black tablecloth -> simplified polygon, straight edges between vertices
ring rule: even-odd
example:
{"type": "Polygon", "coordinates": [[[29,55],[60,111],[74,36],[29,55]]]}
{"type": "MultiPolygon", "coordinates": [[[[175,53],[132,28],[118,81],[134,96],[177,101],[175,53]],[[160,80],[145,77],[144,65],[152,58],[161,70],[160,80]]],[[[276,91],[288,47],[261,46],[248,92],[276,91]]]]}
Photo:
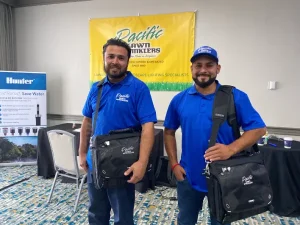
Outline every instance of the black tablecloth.
{"type": "Polygon", "coordinates": [[[148,168],[148,172],[145,175],[144,179],[140,182],[135,185],[136,190],[142,193],[146,192],[149,187],[153,190],[155,189],[156,179],[155,175],[160,158],[164,153],[164,149],[163,130],[161,129],[155,129],[155,138],[153,147],[149,160],[148,168]]]}
{"type": "MultiPolygon", "coordinates": [[[[37,158],[38,172],[38,176],[42,176],[44,178],[52,178],[55,176],[55,172],[53,160],[50,146],[49,141],[47,135],[47,131],[57,129],[67,131],[75,135],[77,150],[79,147],[80,133],[73,130],[80,128],[82,124],[76,124],[74,129],[72,123],[66,123],[42,129],[40,129],[38,135],[37,158]]],[[[163,135],[163,129],[155,129],[155,140],[152,152],[149,160],[148,171],[145,175],[144,179],[136,185],[136,190],[143,193],[149,188],[154,189],[155,185],[155,174],[160,157],[164,154],[163,135]]]]}
{"type": "Polygon", "coordinates": [[[260,147],[263,158],[264,158],[265,164],[269,173],[270,180],[273,191],[273,201],[274,213],[281,216],[300,216],[300,142],[293,141],[291,149],[285,149],[283,146],[283,141],[273,140],[272,139],[267,142],[277,146],[271,146],[270,144],[260,147]]]}

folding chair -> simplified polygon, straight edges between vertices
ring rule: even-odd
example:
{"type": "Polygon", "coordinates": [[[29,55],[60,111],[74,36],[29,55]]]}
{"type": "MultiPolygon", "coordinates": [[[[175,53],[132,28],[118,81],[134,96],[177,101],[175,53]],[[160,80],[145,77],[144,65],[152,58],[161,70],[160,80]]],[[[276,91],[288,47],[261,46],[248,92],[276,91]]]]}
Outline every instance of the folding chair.
{"type": "Polygon", "coordinates": [[[54,180],[52,185],[50,194],[47,203],[49,203],[51,199],[55,186],[58,176],[62,176],[77,180],[76,181],[76,187],[77,195],[74,208],[74,212],[76,212],[78,203],[80,196],[83,184],[87,175],[85,171],[80,167],[76,149],[75,140],[75,135],[65,131],[61,130],[51,130],[47,132],[47,133],[52,153],[54,165],[56,172],[54,180]],[[79,182],[81,179],[80,185],[79,187],[79,182]]]}

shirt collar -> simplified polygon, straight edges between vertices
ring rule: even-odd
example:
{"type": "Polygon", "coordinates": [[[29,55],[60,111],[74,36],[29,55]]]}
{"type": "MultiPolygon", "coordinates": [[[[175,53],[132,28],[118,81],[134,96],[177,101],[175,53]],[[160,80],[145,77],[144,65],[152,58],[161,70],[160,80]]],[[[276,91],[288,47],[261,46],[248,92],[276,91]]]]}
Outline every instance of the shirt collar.
{"type": "MultiPolygon", "coordinates": [[[[126,77],[121,81],[119,83],[115,83],[118,84],[128,86],[130,85],[133,79],[133,74],[129,71],[126,72],[126,77]]],[[[106,76],[103,83],[104,84],[110,83],[107,76],[106,76]]]]}
{"type": "MultiPolygon", "coordinates": [[[[202,95],[202,94],[198,92],[195,86],[195,83],[191,88],[190,86],[190,90],[187,92],[191,95],[198,94],[202,95]]],[[[215,80],[216,84],[217,84],[216,91],[218,90],[218,89],[221,85],[218,80],[215,80]]],[[[212,95],[215,94],[214,92],[212,95]]]]}

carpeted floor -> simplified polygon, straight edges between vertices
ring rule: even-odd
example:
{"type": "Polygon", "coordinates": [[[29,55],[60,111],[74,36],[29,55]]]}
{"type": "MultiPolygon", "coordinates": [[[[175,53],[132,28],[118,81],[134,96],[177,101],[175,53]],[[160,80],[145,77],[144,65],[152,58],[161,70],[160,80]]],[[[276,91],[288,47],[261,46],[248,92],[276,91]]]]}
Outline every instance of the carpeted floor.
{"type": "MultiPolygon", "coordinates": [[[[75,201],[75,184],[58,183],[54,192],[51,203],[48,206],[46,203],[53,179],[46,180],[35,176],[30,177],[31,175],[36,174],[36,166],[25,166],[18,168],[9,167],[5,168],[0,168],[1,182],[2,188],[12,183],[11,179],[15,181],[19,181],[25,178],[30,178],[0,191],[0,225],[31,225],[54,224],[60,225],[65,224],[71,225],[76,224],[88,224],[87,217],[88,196],[87,195],[87,185],[84,186],[80,201],[78,207],[77,214],[72,212],[75,201]]],[[[136,202],[134,216],[135,220],[135,224],[142,225],[175,225],[178,212],[177,205],[177,201],[171,201],[162,197],[161,192],[165,196],[176,196],[176,189],[167,189],[164,187],[159,187],[154,191],[150,190],[145,194],[136,193],[136,202]]],[[[300,218],[289,218],[279,217],[270,213],[264,213],[252,218],[234,223],[232,225],[261,225],[265,224],[284,225],[300,224],[300,218]]],[[[198,224],[210,224],[207,207],[207,203],[205,200],[204,209],[199,215],[198,224]]],[[[110,223],[113,224],[113,218],[110,223]]]]}
{"type": "Polygon", "coordinates": [[[27,179],[28,179],[36,174],[37,168],[36,166],[27,166],[19,167],[21,166],[17,166],[13,167],[0,167],[0,191],[5,189],[16,183],[21,182],[27,179]]]}

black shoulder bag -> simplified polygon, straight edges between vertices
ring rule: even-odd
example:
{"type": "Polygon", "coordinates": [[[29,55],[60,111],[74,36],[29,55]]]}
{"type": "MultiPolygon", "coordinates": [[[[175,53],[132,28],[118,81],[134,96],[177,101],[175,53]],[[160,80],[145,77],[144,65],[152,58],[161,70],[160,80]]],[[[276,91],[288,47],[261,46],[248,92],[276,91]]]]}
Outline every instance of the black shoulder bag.
{"type": "Polygon", "coordinates": [[[93,172],[93,181],[96,188],[99,189],[103,187],[108,188],[112,188],[123,187],[127,184],[127,180],[131,177],[129,176],[125,176],[124,173],[131,165],[139,159],[139,155],[141,132],[141,128],[129,128],[118,130],[110,131],[109,134],[104,135],[94,136],[94,134],[96,127],[96,123],[98,115],[98,111],[100,110],[100,102],[102,91],[104,79],[98,83],[98,91],[95,115],[93,121],[92,133],[90,142],[92,154],[93,172]]]}
{"type": "MultiPolygon", "coordinates": [[[[264,165],[263,159],[256,143],[250,149],[246,149],[226,160],[207,162],[206,168],[204,173],[206,177],[208,189],[208,203],[211,215],[215,217],[221,224],[229,223],[255,215],[262,213],[270,209],[273,195],[267,170],[264,165]]],[[[213,124],[209,146],[210,147],[215,145],[220,125],[226,120],[233,129],[233,134],[237,140],[240,136],[240,132],[236,117],[236,113],[232,91],[233,86],[221,86],[217,91],[214,102],[213,115],[213,124]]]]}
{"type": "Polygon", "coordinates": [[[171,187],[176,187],[177,185],[177,181],[175,176],[171,168],[170,162],[167,156],[161,156],[159,161],[155,175],[156,177],[156,184],[171,187]]]}

